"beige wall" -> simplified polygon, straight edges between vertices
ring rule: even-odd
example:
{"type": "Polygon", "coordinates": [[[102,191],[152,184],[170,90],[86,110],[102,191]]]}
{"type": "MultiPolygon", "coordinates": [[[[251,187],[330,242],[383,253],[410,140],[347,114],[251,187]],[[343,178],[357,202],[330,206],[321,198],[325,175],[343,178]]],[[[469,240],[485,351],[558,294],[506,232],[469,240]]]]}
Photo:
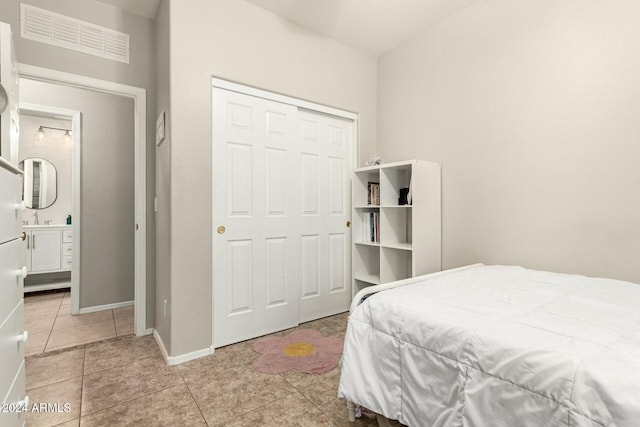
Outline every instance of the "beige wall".
{"type": "Polygon", "coordinates": [[[163,111],[165,112],[165,139],[156,150],[156,194],[158,201],[158,211],[156,215],[156,267],[155,328],[167,349],[171,346],[170,326],[171,322],[171,312],[167,306],[166,318],[164,311],[164,301],[170,301],[171,289],[170,275],[171,269],[171,241],[170,236],[171,226],[170,222],[171,204],[171,109],[169,92],[170,88],[170,53],[169,48],[170,36],[169,9],[170,5],[168,0],[162,0],[156,18],[156,58],[157,64],[156,87],[157,100],[156,115],[163,111]]]}
{"type": "Polygon", "coordinates": [[[26,39],[20,38],[20,0],[0,0],[0,21],[9,23],[13,31],[18,60],[22,63],[96,78],[144,88],[147,90],[147,204],[148,208],[147,219],[147,327],[153,327],[155,308],[155,228],[153,206],[155,182],[155,99],[155,26],[153,20],[129,13],[95,0],[28,0],[27,3],[39,7],[129,34],[131,38],[130,65],[26,39]]]}
{"type": "Polygon", "coordinates": [[[243,1],[231,0],[193,0],[188,2],[172,1],[170,18],[171,74],[171,198],[171,333],[170,355],[179,355],[211,346],[212,242],[211,179],[211,75],[217,77],[360,113],[360,159],[366,158],[375,151],[376,127],[376,58],[312,32],[243,1]]]}
{"type": "Polygon", "coordinates": [[[152,88],[154,69],[154,25],[152,20],[126,12],[96,0],[29,0],[25,3],[48,10],[129,34],[131,46],[130,65],[27,39],[20,38],[20,0],[0,0],[0,21],[10,23],[14,36],[14,42],[19,62],[97,78],[147,88],[152,88]]]}
{"type": "Polygon", "coordinates": [[[443,162],[443,259],[445,268],[476,262],[522,265],[528,267],[640,281],[638,258],[640,251],[640,125],[640,25],[640,3],[634,0],[604,2],[595,0],[539,1],[490,0],[478,2],[380,58],[378,89],[378,138],[380,151],[387,162],[411,157],[443,162]]]}
{"type": "Polygon", "coordinates": [[[21,101],[33,104],[63,108],[82,112],[81,173],[81,232],[80,308],[132,301],[134,296],[134,189],[134,142],[133,100],[124,97],[22,79],[21,84],[21,101]]]}

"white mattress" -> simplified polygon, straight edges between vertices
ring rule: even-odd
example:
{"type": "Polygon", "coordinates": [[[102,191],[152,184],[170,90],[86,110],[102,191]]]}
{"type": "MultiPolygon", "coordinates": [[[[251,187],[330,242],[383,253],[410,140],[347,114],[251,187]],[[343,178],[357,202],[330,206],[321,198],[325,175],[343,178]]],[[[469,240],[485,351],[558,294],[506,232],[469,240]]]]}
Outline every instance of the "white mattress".
{"type": "Polygon", "coordinates": [[[626,282],[528,270],[519,267],[481,266],[372,295],[351,314],[346,334],[339,396],[411,426],[640,426],[640,286],[626,282]]]}

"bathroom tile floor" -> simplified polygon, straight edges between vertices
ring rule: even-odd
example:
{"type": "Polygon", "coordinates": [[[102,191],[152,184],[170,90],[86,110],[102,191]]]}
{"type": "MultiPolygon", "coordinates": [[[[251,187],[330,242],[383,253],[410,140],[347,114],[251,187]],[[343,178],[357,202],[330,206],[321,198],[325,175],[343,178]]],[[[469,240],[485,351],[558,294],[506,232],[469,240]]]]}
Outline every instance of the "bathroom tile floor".
{"type": "Polygon", "coordinates": [[[102,340],[119,336],[129,335],[133,333],[133,306],[79,315],[71,315],[71,308],[70,293],[66,290],[26,293],[24,300],[25,312],[25,329],[30,334],[26,346],[26,352],[27,356],[102,340]]]}
{"type": "MultiPolygon", "coordinates": [[[[252,340],[217,349],[213,355],[175,366],[167,366],[153,337],[126,336],[27,358],[26,365],[27,394],[33,402],[70,403],[70,412],[52,413],[27,413],[27,426],[177,426],[357,426],[377,425],[375,419],[362,419],[353,424],[348,422],[345,402],[337,399],[339,368],[322,375],[307,375],[291,371],[281,375],[267,375],[255,371],[251,365],[257,354],[251,350],[252,340]]],[[[343,338],[348,315],[342,314],[299,325],[320,330],[326,335],[343,338]]],[[[287,334],[289,330],[274,335],[287,334]]]]}

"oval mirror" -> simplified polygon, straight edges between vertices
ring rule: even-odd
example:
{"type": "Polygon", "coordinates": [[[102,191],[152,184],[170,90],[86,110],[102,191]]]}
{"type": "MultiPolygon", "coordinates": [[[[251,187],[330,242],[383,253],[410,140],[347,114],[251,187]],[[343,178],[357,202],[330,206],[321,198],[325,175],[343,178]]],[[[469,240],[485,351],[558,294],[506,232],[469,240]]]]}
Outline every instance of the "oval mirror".
{"type": "Polygon", "coordinates": [[[50,206],[56,201],[57,195],[57,179],[55,166],[50,162],[44,159],[38,158],[28,158],[20,162],[19,167],[24,171],[23,182],[23,198],[27,208],[34,209],[44,209],[50,206]]]}
{"type": "Polygon", "coordinates": [[[2,114],[7,106],[8,104],[8,96],[4,88],[0,82],[0,114],[2,114]]]}

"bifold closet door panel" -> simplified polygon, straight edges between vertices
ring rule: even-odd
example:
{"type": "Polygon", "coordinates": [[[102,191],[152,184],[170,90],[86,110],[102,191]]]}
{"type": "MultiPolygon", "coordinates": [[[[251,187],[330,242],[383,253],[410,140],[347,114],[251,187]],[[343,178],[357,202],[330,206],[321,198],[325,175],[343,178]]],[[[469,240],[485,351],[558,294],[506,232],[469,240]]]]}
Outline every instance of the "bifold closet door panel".
{"type": "Polygon", "coordinates": [[[218,347],[296,326],[299,313],[299,205],[296,201],[299,194],[299,151],[296,141],[297,111],[296,107],[221,89],[213,88],[213,250],[214,346],[218,347]]]}
{"type": "Polygon", "coordinates": [[[301,289],[300,314],[300,323],[347,311],[351,300],[351,229],[346,222],[350,221],[351,204],[351,185],[350,180],[352,169],[353,121],[339,118],[316,112],[300,109],[298,119],[300,158],[299,164],[300,174],[300,191],[298,199],[301,207],[300,226],[300,285],[301,289]]]}

